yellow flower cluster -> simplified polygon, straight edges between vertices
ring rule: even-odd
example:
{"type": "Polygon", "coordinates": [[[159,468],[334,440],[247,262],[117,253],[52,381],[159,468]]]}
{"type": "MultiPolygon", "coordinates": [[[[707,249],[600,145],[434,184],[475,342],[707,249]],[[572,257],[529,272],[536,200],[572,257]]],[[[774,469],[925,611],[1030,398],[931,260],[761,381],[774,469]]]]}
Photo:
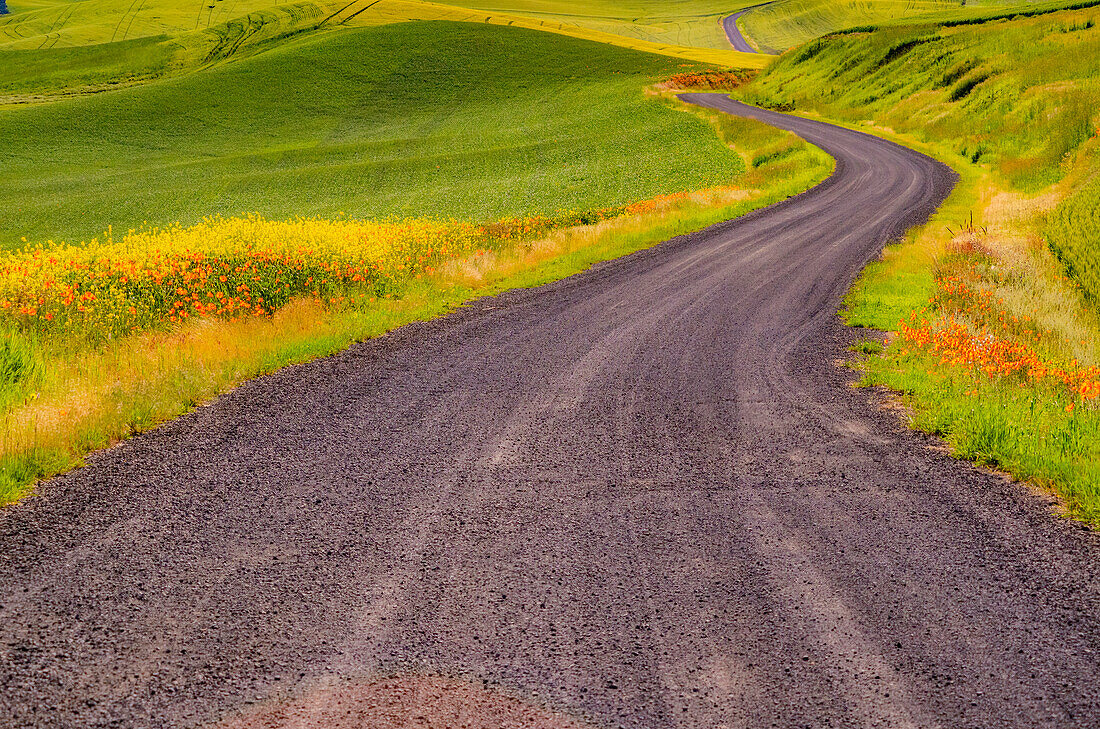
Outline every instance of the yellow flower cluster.
{"type": "Polygon", "coordinates": [[[412,219],[392,222],[303,219],[282,222],[251,216],[245,218],[209,219],[195,226],[133,231],[117,239],[110,235],[83,245],[38,247],[0,255],[0,321],[25,331],[76,334],[100,340],[196,316],[236,318],[269,314],[295,297],[310,297],[336,305],[352,297],[381,296],[393,290],[403,281],[429,273],[444,259],[473,254],[491,241],[484,230],[465,223],[412,219]]]}
{"type": "Polygon", "coordinates": [[[688,192],[589,211],[560,211],[554,215],[510,218],[479,225],[461,222],[409,219],[394,221],[304,218],[274,222],[257,215],[240,218],[209,218],[195,226],[131,231],[116,239],[109,230],[104,239],[73,246],[48,244],[0,254],[0,328],[100,341],[197,317],[243,318],[268,315],[295,298],[310,297],[331,305],[399,292],[409,280],[431,274],[442,262],[510,245],[561,228],[595,223],[620,216],[642,214],[687,198],[688,192]]]}

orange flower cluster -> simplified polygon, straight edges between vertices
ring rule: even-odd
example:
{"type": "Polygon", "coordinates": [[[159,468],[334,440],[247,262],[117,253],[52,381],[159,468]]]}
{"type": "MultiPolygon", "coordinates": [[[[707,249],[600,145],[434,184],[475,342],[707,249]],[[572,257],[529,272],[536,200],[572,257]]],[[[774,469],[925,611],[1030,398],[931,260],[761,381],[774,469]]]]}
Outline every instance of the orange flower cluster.
{"type": "Polygon", "coordinates": [[[971,269],[963,274],[945,275],[937,278],[937,293],[930,299],[930,306],[941,311],[965,313],[967,320],[1005,336],[1035,342],[1040,341],[1040,333],[1031,317],[1007,314],[1003,301],[997,298],[992,291],[981,286],[971,269]]]}
{"type": "Polygon", "coordinates": [[[900,340],[913,348],[938,356],[940,365],[967,368],[990,379],[1013,378],[1038,384],[1063,386],[1083,400],[1090,400],[1100,397],[1100,367],[1081,367],[1076,361],[1065,367],[1042,360],[1034,348],[1022,342],[1001,338],[986,330],[975,333],[966,325],[952,317],[935,322],[924,319],[917,321],[915,313],[913,323],[902,322],[899,331],[900,340]]]}
{"type": "Polygon", "coordinates": [[[379,221],[303,219],[275,222],[256,216],[241,218],[212,218],[191,227],[132,231],[116,241],[108,230],[106,240],[77,245],[46,245],[0,255],[0,326],[47,334],[61,333],[91,340],[105,340],[197,317],[237,318],[266,316],[296,297],[312,297],[328,305],[383,296],[400,289],[406,279],[430,275],[441,263],[455,257],[473,255],[549,232],[662,209],[693,195],[689,191],[590,211],[562,211],[549,216],[511,218],[481,225],[423,220],[379,221]]]}
{"type": "Polygon", "coordinates": [[[976,377],[1059,388],[1071,396],[1088,402],[1100,397],[1100,367],[1083,367],[1075,360],[1067,365],[1043,360],[1037,348],[1042,336],[1032,318],[1007,313],[1005,304],[990,290],[981,285],[978,272],[970,266],[937,277],[937,290],[929,306],[940,314],[928,318],[914,312],[909,321],[899,324],[899,339],[906,347],[938,357],[940,366],[966,368],[976,377]]]}
{"type": "Polygon", "coordinates": [[[754,78],[756,74],[752,71],[740,70],[732,71],[709,71],[682,73],[670,77],[667,83],[671,86],[678,88],[695,89],[703,88],[710,89],[733,89],[741,86],[754,78]]]}
{"type": "Polygon", "coordinates": [[[329,305],[382,296],[400,289],[403,281],[431,274],[442,261],[478,253],[562,228],[595,223],[621,216],[650,212],[690,196],[688,192],[590,211],[563,211],[553,215],[506,219],[483,225],[425,220],[373,221],[307,219],[269,221],[257,216],[209,219],[195,226],[133,231],[116,240],[108,230],[106,238],[77,246],[53,245],[0,254],[0,325],[46,334],[63,334],[100,341],[195,317],[239,318],[268,315],[296,297],[311,297],[329,305]]]}
{"type": "Polygon", "coordinates": [[[342,220],[267,221],[254,215],[248,218],[208,220],[198,226],[136,232],[81,246],[56,246],[0,255],[0,321],[25,331],[72,334],[95,340],[113,338],[168,322],[177,323],[192,317],[236,318],[267,315],[297,297],[311,297],[329,304],[340,304],[352,297],[382,296],[398,287],[400,281],[430,273],[442,259],[471,254],[492,242],[468,224],[412,220],[380,223],[342,220]]]}

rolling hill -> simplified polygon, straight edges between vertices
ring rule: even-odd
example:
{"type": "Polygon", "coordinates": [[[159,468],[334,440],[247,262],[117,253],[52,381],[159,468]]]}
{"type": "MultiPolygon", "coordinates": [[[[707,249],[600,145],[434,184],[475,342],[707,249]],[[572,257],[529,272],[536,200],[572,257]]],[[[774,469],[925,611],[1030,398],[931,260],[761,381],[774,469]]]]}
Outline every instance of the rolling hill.
{"type": "Polygon", "coordinates": [[[77,240],[97,235],[107,228],[196,221],[207,215],[259,212],[269,216],[321,215],[384,216],[412,214],[473,219],[596,207],[724,183],[744,169],[738,156],[727,151],[704,122],[642,95],[642,88],[683,68],[677,60],[555,34],[492,25],[429,21],[317,32],[289,40],[268,51],[195,74],[52,103],[0,107],[0,135],[8,141],[0,152],[0,238],[8,247],[25,238],[77,240]]]}

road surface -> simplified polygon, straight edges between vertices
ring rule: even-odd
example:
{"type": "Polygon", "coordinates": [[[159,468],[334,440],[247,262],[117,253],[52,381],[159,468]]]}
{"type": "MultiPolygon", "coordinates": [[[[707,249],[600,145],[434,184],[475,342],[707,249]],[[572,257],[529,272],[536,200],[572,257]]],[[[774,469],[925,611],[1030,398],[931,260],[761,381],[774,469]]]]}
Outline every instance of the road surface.
{"type": "Polygon", "coordinates": [[[91,458],[87,467],[44,485],[39,496],[0,514],[0,725],[14,727],[437,727],[478,726],[613,727],[1096,727],[1100,716],[1100,547],[1094,534],[1050,514],[1046,498],[951,459],[930,438],[905,430],[836,364],[853,338],[833,313],[859,269],[889,240],[930,213],[954,184],[950,170],[919,154],[857,132],[742,106],[713,94],[685,98],[793,130],[837,157],[836,175],[802,196],[538,289],[507,293],[432,323],[410,326],[335,356],[254,381],[187,416],[91,458]]]}

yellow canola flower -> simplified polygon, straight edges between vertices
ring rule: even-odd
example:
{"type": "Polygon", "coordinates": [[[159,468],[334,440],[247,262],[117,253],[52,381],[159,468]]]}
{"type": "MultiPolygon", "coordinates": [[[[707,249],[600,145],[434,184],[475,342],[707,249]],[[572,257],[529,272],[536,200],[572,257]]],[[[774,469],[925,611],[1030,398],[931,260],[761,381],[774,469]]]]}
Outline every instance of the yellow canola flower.
{"type": "Polygon", "coordinates": [[[240,317],[267,314],[296,296],[311,296],[333,304],[345,301],[354,289],[373,295],[384,294],[400,280],[428,272],[444,258],[471,254],[489,241],[485,231],[467,223],[419,219],[375,221],[307,219],[272,221],[253,215],[241,218],[210,218],[195,226],[132,231],[116,239],[109,230],[104,239],[73,246],[51,244],[0,254],[0,323],[6,320],[25,330],[78,332],[93,338],[108,338],[162,323],[182,321],[192,316],[240,317]]]}
{"type": "Polygon", "coordinates": [[[426,219],[370,221],[350,219],[341,214],[337,219],[305,218],[274,222],[257,215],[232,218],[207,218],[197,225],[131,230],[117,239],[110,227],[101,238],[75,246],[50,242],[0,254],[0,327],[100,341],[197,317],[237,318],[270,314],[296,297],[310,297],[332,306],[400,291],[403,281],[429,274],[441,263],[544,234],[551,229],[591,224],[614,217],[648,212],[686,197],[686,192],[623,205],[588,211],[560,211],[554,215],[508,218],[481,225],[426,219]]]}

